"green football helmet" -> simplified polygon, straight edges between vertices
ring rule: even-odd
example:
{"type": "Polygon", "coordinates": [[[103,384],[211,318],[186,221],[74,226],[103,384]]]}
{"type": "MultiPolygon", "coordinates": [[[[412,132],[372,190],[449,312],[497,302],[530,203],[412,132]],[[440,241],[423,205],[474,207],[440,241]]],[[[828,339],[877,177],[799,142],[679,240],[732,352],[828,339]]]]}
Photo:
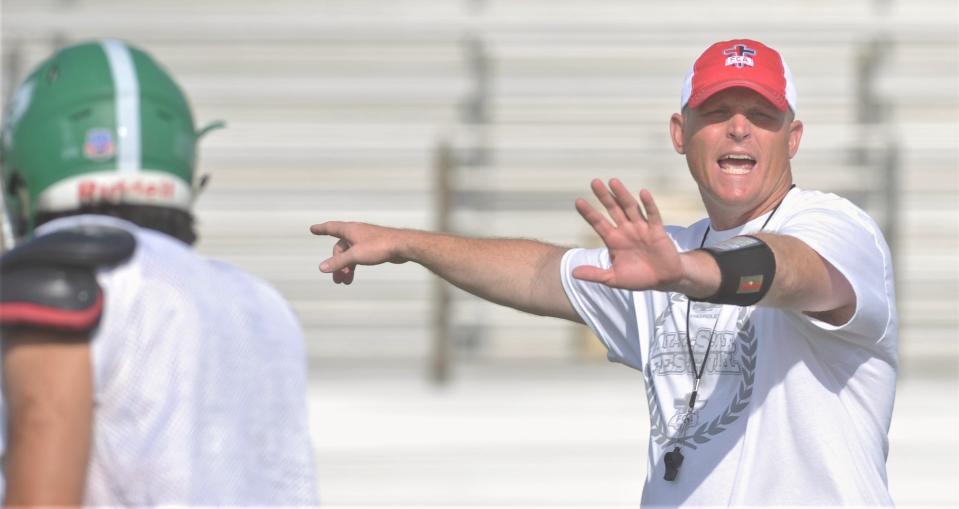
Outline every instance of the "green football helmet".
{"type": "Polygon", "coordinates": [[[33,230],[38,212],[62,212],[100,203],[147,204],[190,210],[198,187],[195,183],[196,144],[202,134],[221,123],[197,132],[187,98],[167,71],[142,50],[119,40],[107,39],[77,44],[61,49],[35,69],[16,90],[7,109],[0,147],[0,184],[7,216],[15,237],[22,237],[33,230]]]}

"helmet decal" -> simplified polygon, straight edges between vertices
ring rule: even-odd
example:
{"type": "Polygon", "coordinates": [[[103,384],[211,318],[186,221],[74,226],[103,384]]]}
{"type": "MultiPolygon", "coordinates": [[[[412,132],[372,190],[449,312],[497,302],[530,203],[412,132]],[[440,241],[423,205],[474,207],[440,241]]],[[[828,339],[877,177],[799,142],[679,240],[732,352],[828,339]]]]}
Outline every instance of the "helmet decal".
{"type": "Polygon", "coordinates": [[[30,79],[23,83],[15,92],[8,107],[6,122],[4,128],[4,134],[3,138],[4,148],[9,150],[12,142],[12,132],[13,126],[17,124],[28,108],[32,99],[35,86],[35,80],[30,79]]]}
{"type": "Polygon", "coordinates": [[[62,180],[51,186],[39,196],[37,205],[40,210],[69,210],[92,204],[101,203],[153,204],[160,201],[168,206],[188,210],[191,200],[191,189],[186,183],[178,179],[171,179],[168,174],[156,171],[143,170],[135,174],[112,171],[87,173],[62,180]]]}
{"type": "Polygon", "coordinates": [[[8,122],[13,125],[21,118],[28,108],[32,99],[35,86],[35,80],[28,80],[20,87],[16,91],[11,101],[9,108],[9,115],[8,122]]]}
{"type": "Polygon", "coordinates": [[[94,128],[87,131],[85,138],[84,149],[84,156],[93,161],[104,161],[113,157],[116,152],[116,146],[113,139],[112,131],[108,129],[98,128],[94,128]]]}

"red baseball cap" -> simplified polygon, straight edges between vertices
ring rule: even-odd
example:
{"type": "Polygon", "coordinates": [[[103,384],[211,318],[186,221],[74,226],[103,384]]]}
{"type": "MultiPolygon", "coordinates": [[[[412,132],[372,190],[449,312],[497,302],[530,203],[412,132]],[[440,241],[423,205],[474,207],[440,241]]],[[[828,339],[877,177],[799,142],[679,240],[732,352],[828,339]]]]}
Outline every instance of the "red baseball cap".
{"type": "Polygon", "coordinates": [[[745,87],[762,95],[780,110],[785,112],[788,107],[796,111],[796,91],[790,71],[779,52],[757,41],[746,39],[735,39],[715,43],[705,50],[695,61],[684,82],[681,99],[681,110],[687,106],[695,108],[715,93],[733,87],[745,87]]]}

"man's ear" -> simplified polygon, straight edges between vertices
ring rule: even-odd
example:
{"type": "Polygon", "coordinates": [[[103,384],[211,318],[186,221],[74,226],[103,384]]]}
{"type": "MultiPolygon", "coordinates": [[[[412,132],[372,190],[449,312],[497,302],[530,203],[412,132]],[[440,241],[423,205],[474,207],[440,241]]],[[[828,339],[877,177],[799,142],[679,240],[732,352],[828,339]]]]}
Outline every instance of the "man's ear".
{"type": "Polygon", "coordinates": [[[803,133],[803,122],[795,120],[790,123],[788,139],[788,153],[789,159],[792,159],[798,151],[803,133]]]}
{"type": "Polygon", "coordinates": [[[684,130],[684,117],[679,113],[674,113],[671,117],[669,127],[670,135],[674,148],[678,154],[684,154],[685,152],[683,128],[684,130]]]}

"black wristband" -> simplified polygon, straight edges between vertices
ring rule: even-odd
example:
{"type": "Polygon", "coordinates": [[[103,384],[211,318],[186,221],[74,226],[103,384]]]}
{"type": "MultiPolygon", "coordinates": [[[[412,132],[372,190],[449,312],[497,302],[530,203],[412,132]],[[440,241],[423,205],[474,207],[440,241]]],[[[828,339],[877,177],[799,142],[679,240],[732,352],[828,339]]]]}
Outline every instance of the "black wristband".
{"type": "Polygon", "coordinates": [[[748,306],[757,303],[765,296],[772,284],[775,276],[776,267],[774,254],[767,244],[760,239],[750,236],[737,236],[713,246],[701,249],[715,258],[720,270],[721,280],[719,289],[712,295],[703,299],[689,298],[693,301],[702,301],[720,304],[731,304],[741,306],[748,306]]]}

